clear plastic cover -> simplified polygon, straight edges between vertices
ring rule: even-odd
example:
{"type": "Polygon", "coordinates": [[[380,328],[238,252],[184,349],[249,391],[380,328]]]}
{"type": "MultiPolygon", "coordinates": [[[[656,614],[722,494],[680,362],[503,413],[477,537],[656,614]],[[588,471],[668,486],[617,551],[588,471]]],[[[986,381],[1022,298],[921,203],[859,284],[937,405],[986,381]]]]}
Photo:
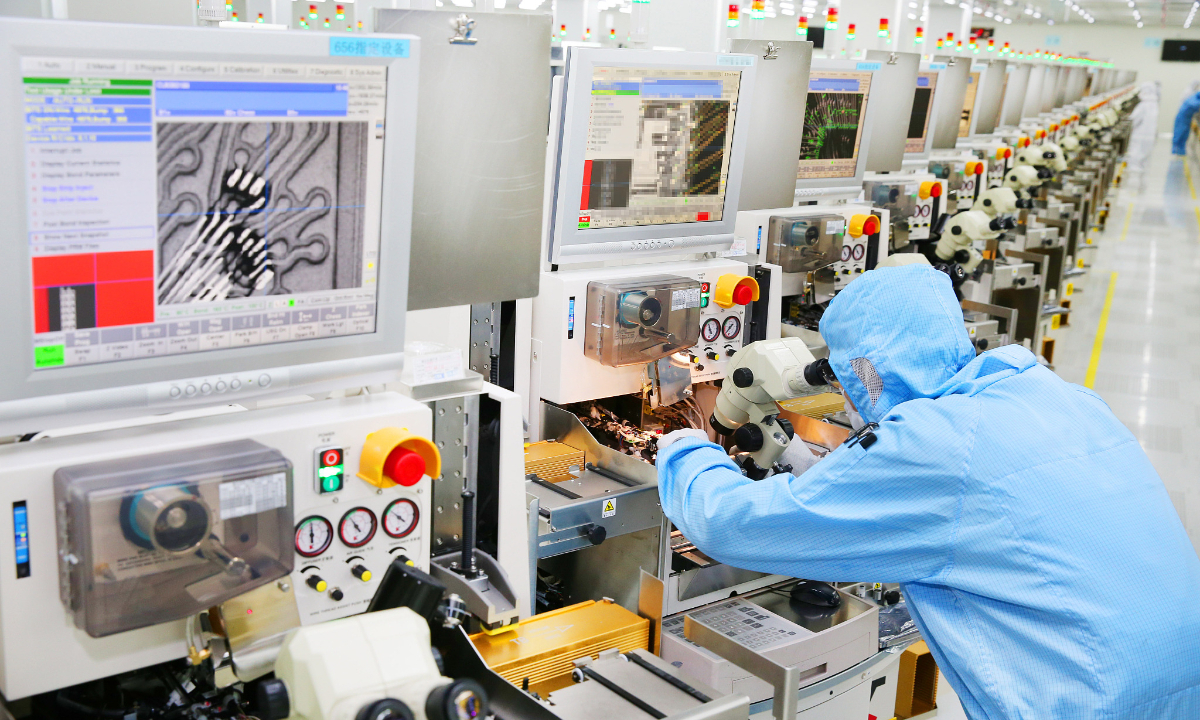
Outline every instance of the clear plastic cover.
{"type": "Polygon", "coordinates": [[[76,624],[94,638],[183,618],[291,573],[292,567],[292,465],[279,452],[247,439],[170,452],[64,467],[54,473],[62,601],[73,614],[76,624]]]}
{"type": "Polygon", "coordinates": [[[832,264],[841,259],[841,251],[847,223],[841,214],[804,216],[802,218],[775,216],[770,219],[768,230],[767,262],[778,265],[787,273],[812,272],[825,268],[831,283],[833,274],[832,264]]]}
{"type": "Polygon", "coordinates": [[[695,345],[699,337],[702,294],[701,281],[677,276],[661,275],[635,278],[622,281],[589,283],[586,317],[585,354],[606,365],[615,367],[650,362],[695,345]]]}

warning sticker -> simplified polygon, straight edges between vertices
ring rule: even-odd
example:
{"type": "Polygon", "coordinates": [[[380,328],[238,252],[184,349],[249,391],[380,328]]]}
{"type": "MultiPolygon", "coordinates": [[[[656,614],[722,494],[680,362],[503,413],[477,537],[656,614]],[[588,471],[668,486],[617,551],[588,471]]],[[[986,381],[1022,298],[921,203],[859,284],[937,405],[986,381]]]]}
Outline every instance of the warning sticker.
{"type": "Polygon", "coordinates": [[[701,302],[701,288],[696,288],[676,290],[672,292],[671,305],[671,311],[699,307],[701,302]]]}
{"type": "Polygon", "coordinates": [[[285,506],[287,502],[287,474],[281,472],[243,480],[222,483],[219,487],[220,519],[224,520],[267,511],[285,506]]]}
{"type": "Polygon", "coordinates": [[[616,512],[615,499],[609,499],[604,502],[602,513],[602,518],[607,518],[615,516],[616,512]]]}

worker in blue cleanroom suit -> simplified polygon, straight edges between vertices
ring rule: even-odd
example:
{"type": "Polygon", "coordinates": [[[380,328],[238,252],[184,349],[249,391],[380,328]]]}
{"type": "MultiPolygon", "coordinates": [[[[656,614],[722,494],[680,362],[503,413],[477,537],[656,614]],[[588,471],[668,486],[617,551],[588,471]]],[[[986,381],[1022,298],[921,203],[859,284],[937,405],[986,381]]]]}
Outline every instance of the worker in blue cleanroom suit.
{"type": "Polygon", "coordinates": [[[872,429],[876,441],[844,443],[801,475],[779,474],[757,482],[745,478],[721,447],[696,437],[666,438],[657,460],[662,506],[675,525],[706,554],[730,566],[823,581],[899,582],[932,654],[972,720],[1179,720],[1200,718],[1200,611],[1189,598],[1200,597],[1200,563],[1162,483],[1137,441],[1095,393],[1060,379],[1021,345],[1004,346],[976,356],[947,275],[927,266],[911,265],[868,271],[833,299],[820,323],[833,370],[848,398],[872,429]]]}
{"type": "Polygon", "coordinates": [[[1186,151],[1186,142],[1190,132],[1190,126],[1192,118],[1200,109],[1200,91],[1184,99],[1175,119],[1172,144],[1172,155],[1184,155],[1186,151]]]}

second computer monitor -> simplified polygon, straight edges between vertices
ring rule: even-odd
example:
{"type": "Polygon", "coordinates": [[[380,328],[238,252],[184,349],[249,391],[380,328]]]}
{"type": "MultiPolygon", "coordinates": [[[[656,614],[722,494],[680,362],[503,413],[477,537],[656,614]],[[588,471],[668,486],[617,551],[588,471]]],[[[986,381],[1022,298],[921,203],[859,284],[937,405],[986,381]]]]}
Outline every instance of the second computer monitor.
{"type": "MultiPolygon", "coordinates": [[[[871,70],[858,70],[855,63],[823,63],[821,68],[814,62],[809,81],[802,142],[797,174],[797,190],[801,192],[856,186],[861,187],[870,132],[868,110],[873,74],[871,70]]],[[[877,65],[877,63],[859,63],[858,65],[877,65]]]]}

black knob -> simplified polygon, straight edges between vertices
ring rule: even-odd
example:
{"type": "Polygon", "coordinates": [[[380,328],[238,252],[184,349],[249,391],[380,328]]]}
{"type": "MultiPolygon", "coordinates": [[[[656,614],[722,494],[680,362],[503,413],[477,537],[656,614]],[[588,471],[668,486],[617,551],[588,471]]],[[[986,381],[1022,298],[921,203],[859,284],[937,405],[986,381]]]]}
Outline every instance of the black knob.
{"type": "Polygon", "coordinates": [[[993,204],[991,200],[987,198],[985,198],[982,203],[985,207],[989,207],[993,204]]]}
{"type": "Polygon", "coordinates": [[[254,714],[262,720],[283,720],[290,715],[290,701],[286,686],[282,679],[273,678],[259,682],[255,691],[255,709],[254,714]]]}
{"type": "Polygon", "coordinates": [[[735,386],[742,388],[750,387],[754,381],[754,374],[748,367],[739,367],[733,371],[732,378],[735,386]]]}
{"type": "Polygon", "coordinates": [[[356,716],[356,720],[414,720],[415,716],[407,705],[398,699],[386,698],[368,704],[360,709],[356,716]]]}
{"type": "Polygon", "coordinates": [[[369,581],[372,576],[369,570],[364,566],[360,564],[356,564],[351,568],[351,572],[354,577],[365,582],[369,581]]]}
{"type": "Polygon", "coordinates": [[[607,531],[605,527],[593,524],[589,524],[583,527],[584,534],[593,545],[599,545],[603,543],[607,536],[607,531]]]}
{"type": "Polygon", "coordinates": [[[901,598],[901,594],[899,590],[894,589],[884,592],[883,599],[886,605],[894,605],[900,602],[901,598]]]}
{"type": "Polygon", "coordinates": [[[709,422],[710,426],[719,434],[725,436],[731,435],[734,431],[720,423],[715,417],[715,415],[710,415],[709,422]]]}
{"type": "Polygon", "coordinates": [[[488,713],[488,701],[486,692],[477,682],[464,678],[434,689],[429,695],[426,702],[426,714],[429,720],[465,720],[485,717],[488,713]]]}
{"type": "Polygon", "coordinates": [[[709,349],[706,353],[706,357],[711,360],[715,361],[719,359],[719,354],[713,350],[709,349]]]}
{"type": "Polygon", "coordinates": [[[960,249],[955,252],[954,257],[955,262],[960,263],[964,263],[970,260],[970,253],[964,249],[960,249]]]}
{"type": "Polygon", "coordinates": [[[761,428],[753,424],[746,424],[736,430],[733,437],[736,445],[740,450],[747,452],[755,452],[761,449],[764,443],[764,437],[761,428]]]}
{"type": "Polygon", "coordinates": [[[785,433],[789,440],[793,438],[795,434],[794,428],[791,422],[785,418],[781,417],[777,417],[776,419],[781,430],[785,433]]]}
{"type": "Polygon", "coordinates": [[[980,338],[975,344],[977,348],[981,351],[986,350],[989,344],[988,340],[985,338],[980,338]]]}
{"type": "Polygon", "coordinates": [[[962,234],[962,230],[961,226],[955,225],[951,227],[951,233],[954,235],[958,235],[962,234]]]}
{"type": "Polygon", "coordinates": [[[324,592],[328,584],[319,576],[315,574],[312,574],[306,577],[305,582],[309,587],[319,592],[324,592]]]}
{"type": "Polygon", "coordinates": [[[336,602],[340,602],[344,597],[344,593],[340,589],[336,587],[330,590],[328,594],[331,599],[336,602]]]}
{"type": "Polygon", "coordinates": [[[1019,277],[1014,280],[1014,284],[1019,285],[1017,286],[1022,286],[1026,285],[1027,279],[1023,277],[1019,277]]]}

